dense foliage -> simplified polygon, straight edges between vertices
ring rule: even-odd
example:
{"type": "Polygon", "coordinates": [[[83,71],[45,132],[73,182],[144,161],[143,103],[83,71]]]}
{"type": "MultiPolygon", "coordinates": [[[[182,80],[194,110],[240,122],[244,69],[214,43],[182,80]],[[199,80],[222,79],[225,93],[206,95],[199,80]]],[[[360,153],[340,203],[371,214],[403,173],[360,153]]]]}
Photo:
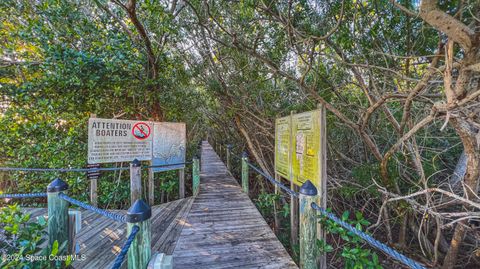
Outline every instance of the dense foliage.
{"type": "MultiPolygon", "coordinates": [[[[187,123],[189,147],[188,159],[194,154],[198,141],[206,138],[219,144],[233,143],[236,155],[244,151],[266,172],[273,175],[274,121],[275,117],[316,108],[319,103],[327,109],[328,151],[328,206],[340,216],[346,211],[361,212],[362,220],[374,236],[431,267],[478,267],[480,260],[478,244],[478,189],[480,174],[479,94],[480,50],[480,4],[477,0],[457,1],[387,1],[272,1],[124,0],[56,1],[5,0],[0,3],[0,165],[22,167],[82,167],[86,166],[87,120],[91,114],[104,118],[149,119],[160,121],[182,121],[187,123]]],[[[79,199],[88,200],[88,181],[83,173],[27,173],[0,173],[0,191],[34,192],[43,190],[53,178],[60,176],[70,184],[70,194],[79,199]]],[[[288,228],[289,197],[273,194],[273,187],[261,178],[252,176],[250,184],[258,206],[268,221],[282,232],[278,234],[293,253],[297,247],[288,245],[288,228]],[[275,223],[273,204],[279,204],[280,223],[275,223]]],[[[331,241],[343,232],[329,226],[334,233],[320,248],[327,250],[334,266],[355,266],[362,257],[373,261],[376,254],[353,240],[331,241]]],[[[102,207],[126,208],[129,194],[127,173],[102,173],[99,189],[99,202],[102,207]]],[[[176,196],[176,175],[172,172],[159,174],[157,180],[170,200],[176,196]]],[[[379,253],[379,263],[388,268],[386,262],[379,253]]],[[[238,173],[238,160],[233,162],[234,172],[238,173]]]]}
{"type": "Polygon", "coordinates": [[[0,211],[0,253],[1,254],[0,267],[5,268],[48,268],[48,261],[41,261],[33,263],[26,257],[37,255],[43,251],[48,254],[48,249],[44,249],[40,246],[46,241],[46,234],[45,230],[46,226],[46,221],[42,216],[36,221],[30,219],[30,215],[22,213],[20,207],[16,204],[2,208],[0,211]]]}

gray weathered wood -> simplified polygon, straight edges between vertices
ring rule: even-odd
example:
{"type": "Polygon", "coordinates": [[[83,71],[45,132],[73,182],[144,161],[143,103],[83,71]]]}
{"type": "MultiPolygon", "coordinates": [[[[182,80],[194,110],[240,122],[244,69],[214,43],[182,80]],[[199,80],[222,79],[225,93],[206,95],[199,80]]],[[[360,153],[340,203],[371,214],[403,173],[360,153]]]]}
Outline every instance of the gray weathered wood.
{"type": "MultiPolygon", "coordinates": [[[[290,242],[292,246],[294,246],[298,245],[298,235],[299,215],[298,211],[299,207],[298,199],[295,197],[291,195],[290,198],[291,201],[290,206],[290,223],[291,227],[290,242]]],[[[293,182],[293,177],[292,179],[293,173],[293,165],[290,165],[290,186],[293,191],[298,192],[299,188],[293,182]]],[[[293,138],[293,134],[292,132],[290,135],[290,145],[292,145],[293,138]]],[[[296,111],[291,111],[290,113],[290,117],[296,113],[296,111]]],[[[290,150],[289,154],[290,154],[289,158],[291,159],[292,158],[291,154],[293,154],[290,150]]],[[[293,128],[291,128],[291,130],[293,133],[293,128]]]]}
{"type": "MultiPolygon", "coordinates": [[[[291,234],[290,233],[291,240],[291,244],[294,246],[298,245],[298,239],[299,211],[299,203],[297,198],[291,195],[290,197],[291,201],[290,206],[290,214],[291,234]]],[[[291,188],[293,191],[298,192],[298,186],[296,186],[291,180],[291,188]]]]}
{"type": "MultiPolygon", "coordinates": [[[[232,268],[297,268],[295,264],[247,195],[243,192],[241,187],[230,174],[225,174],[225,166],[208,144],[204,143],[202,154],[200,191],[197,196],[160,205],[152,208],[151,226],[151,240],[152,252],[158,252],[173,256],[174,268],[203,268],[207,269],[232,268]]],[[[85,256],[87,260],[75,260],[73,264],[74,268],[110,268],[113,263],[129,233],[125,224],[114,221],[90,211],[82,211],[82,228],[76,237],[80,247],[80,253],[85,256]]],[[[32,217],[45,215],[45,209],[31,209],[32,217]]],[[[125,211],[113,210],[113,212],[125,214],[125,211]]]]}
{"type": "Polygon", "coordinates": [[[200,182],[200,166],[199,159],[197,158],[193,158],[192,171],[192,191],[194,196],[198,195],[199,188],[200,182]]]}
{"type": "Polygon", "coordinates": [[[179,184],[179,198],[181,199],[185,198],[185,171],[183,168],[178,170],[179,184]]]}
{"type": "Polygon", "coordinates": [[[98,206],[98,188],[97,181],[99,181],[95,178],[96,179],[90,179],[90,200],[92,205],[94,206],[98,206]]]}
{"type": "MultiPolygon", "coordinates": [[[[152,206],[154,205],[155,197],[154,192],[155,188],[154,181],[154,173],[152,168],[148,168],[148,197],[149,205],[152,206]]],[[[150,167],[152,164],[151,160],[149,163],[150,167]]]]}
{"type": "MultiPolygon", "coordinates": [[[[275,200],[274,203],[274,230],[277,235],[279,234],[280,230],[280,215],[279,217],[280,204],[279,200],[275,200]]],[[[277,184],[275,184],[275,193],[276,195],[280,194],[280,190],[277,184]]],[[[275,174],[275,180],[280,181],[281,181],[281,177],[276,173],[275,174]]]]}
{"type": "MultiPolygon", "coordinates": [[[[92,178],[94,179],[90,179],[90,201],[93,206],[98,206],[98,187],[97,183],[98,179],[96,178],[92,178]]],[[[96,118],[96,114],[92,114],[91,113],[90,118],[96,118]]]]}
{"type": "Polygon", "coordinates": [[[230,171],[231,171],[231,146],[229,145],[227,145],[226,154],[226,162],[227,170],[230,171]]]}
{"type": "Polygon", "coordinates": [[[249,168],[247,162],[248,164],[248,158],[245,153],[242,157],[241,167],[242,171],[241,175],[242,181],[242,186],[243,192],[245,192],[248,196],[249,190],[249,168]]]}
{"type": "MultiPolygon", "coordinates": [[[[51,248],[56,240],[59,247],[67,241],[68,241],[68,218],[68,202],[64,200],[59,197],[59,192],[49,192],[47,200],[48,200],[48,229],[49,245],[51,248]]],[[[66,249],[61,249],[59,253],[63,254],[67,253],[68,247],[68,243],[66,249]]]]}
{"type": "Polygon", "coordinates": [[[312,202],[317,202],[317,195],[308,195],[300,193],[299,202],[300,221],[299,225],[300,239],[300,268],[305,269],[317,269],[316,244],[317,236],[317,225],[316,212],[311,206],[312,202]]]}
{"type": "Polygon", "coordinates": [[[131,204],[133,205],[134,202],[142,198],[142,192],[141,171],[141,167],[139,162],[137,161],[138,162],[133,161],[135,162],[130,163],[130,188],[131,204]]]}
{"type": "MultiPolygon", "coordinates": [[[[87,211],[81,210],[82,217],[81,220],[82,229],[77,233],[76,240],[80,248],[80,254],[85,256],[86,260],[76,260],[72,263],[74,268],[90,269],[105,268],[111,268],[115,258],[118,254],[127,236],[127,225],[120,223],[99,215],[91,211],[87,211]]],[[[190,197],[188,198],[174,201],[170,203],[166,203],[152,207],[151,229],[152,233],[152,252],[159,252],[171,255],[173,252],[184,225],[188,225],[186,218],[194,199],[190,197]]],[[[40,216],[47,216],[47,208],[25,208],[24,211],[30,213],[32,221],[40,216]]],[[[113,213],[125,214],[127,210],[112,210],[113,213]]]]}
{"type": "Polygon", "coordinates": [[[68,254],[75,254],[76,252],[76,236],[79,231],[80,225],[76,224],[81,222],[81,212],[76,210],[72,210],[68,212],[69,219],[68,222],[68,244],[69,248],[68,250],[68,254]]]}
{"type": "Polygon", "coordinates": [[[179,240],[173,254],[173,264],[175,269],[191,268],[200,269],[239,268],[297,268],[295,264],[245,192],[233,177],[229,173],[225,174],[225,166],[214,152],[211,146],[204,142],[202,152],[200,192],[194,201],[187,217],[179,240]]]}
{"type": "MultiPolygon", "coordinates": [[[[318,196],[317,203],[323,208],[327,208],[327,151],[326,112],[325,107],[319,103],[318,107],[321,111],[320,120],[320,156],[319,160],[320,176],[320,185],[318,191],[318,196]]],[[[317,262],[318,268],[323,269],[327,268],[326,254],[321,254],[317,256],[317,262]]],[[[317,239],[324,240],[325,236],[325,232],[320,222],[317,222],[317,239]]]]}

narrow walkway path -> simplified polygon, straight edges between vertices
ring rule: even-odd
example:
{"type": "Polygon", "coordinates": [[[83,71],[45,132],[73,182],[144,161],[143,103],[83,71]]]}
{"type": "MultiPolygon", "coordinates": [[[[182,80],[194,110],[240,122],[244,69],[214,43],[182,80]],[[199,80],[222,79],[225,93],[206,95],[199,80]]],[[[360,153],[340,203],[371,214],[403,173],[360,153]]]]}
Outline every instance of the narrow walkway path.
{"type": "MultiPolygon", "coordinates": [[[[173,255],[174,269],[178,269],[263,268],[298,268],[250,199],[242,190],[239,184],[227,171],[225,166],[209,144],[204,142],[202,146],[200,194],[196,197],[191,197],[152,207],[152,253],[158,252],[173,255]]],[[[73,263],[74,268],[94,269],[99,268],[110,268],[119,252],[126,238],[126,225],[88,211],[82,211],[82,227],[76,239],[80,246],[80,254],[84,255],[85,261],[78,260],[73,263]]],[[[33,218],[48,214],[46,208],[26,208],[33,218]]],[[[125,213],[125,210],[117,210],[116,213],[125,213]]],[[[121,267],[126,269],[126,263],[121,267]]]]}
{"type": "Polygon", "coordinates": [[[225,166],[207,142],[203,142],[201,156],[201,176],[200,193],[194,200],[173,253],[174,269],[180,269],[203,268],[207,269],[226,268],[298,268],[293,261],[283,246],[278,240],[255,206],[236,181],[227,171],[225,166]]]}

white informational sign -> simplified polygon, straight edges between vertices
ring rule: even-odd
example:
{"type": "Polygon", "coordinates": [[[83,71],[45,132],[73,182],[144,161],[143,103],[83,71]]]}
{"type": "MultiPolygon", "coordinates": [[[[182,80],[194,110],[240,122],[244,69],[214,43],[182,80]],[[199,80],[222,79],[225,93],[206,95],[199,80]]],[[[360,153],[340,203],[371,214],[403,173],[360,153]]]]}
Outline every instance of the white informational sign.
{"type": "Polygon", "coordinates": [[[142,160],[152,160],[153,123],[146,121],[123,120],[113,119],[90,118],[88,124],[88,164],[101,163],[124,162],[130,162],[135,159],[142,160]]]}
{"type": "MultiPolygon", "coordinates": [[[[153,154],[152,163],[154,166],[176,164],[185,162],[186,146],[186,128],[185,123],[176,123],[162,122],[160,123],[154,123],[153,154]]],[[[185,168],[184,163],[179,165],[175,165],[155,168],[152,170],[155,172],[185,168]]]]}

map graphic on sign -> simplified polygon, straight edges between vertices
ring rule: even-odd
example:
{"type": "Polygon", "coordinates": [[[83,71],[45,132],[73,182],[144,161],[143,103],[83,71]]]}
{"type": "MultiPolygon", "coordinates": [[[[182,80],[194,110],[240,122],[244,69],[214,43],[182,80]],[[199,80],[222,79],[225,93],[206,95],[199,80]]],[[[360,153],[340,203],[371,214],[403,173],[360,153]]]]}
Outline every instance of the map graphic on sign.
{"type": "MultiPolygon", "coordinates": [[[[154,132],[153,154],[152,163],[154,166],[159,165],[163,165],[183,163],[185,162],[186,138],[186,127],[184,123],[173,123],[163,122],[161,123],[155,123],[153,132],[154,132]]],[[[186,166],[183,164],[177,165],[155,168],[152,169],[155,172],[178,169],[182,169],[186,166]]]]}

